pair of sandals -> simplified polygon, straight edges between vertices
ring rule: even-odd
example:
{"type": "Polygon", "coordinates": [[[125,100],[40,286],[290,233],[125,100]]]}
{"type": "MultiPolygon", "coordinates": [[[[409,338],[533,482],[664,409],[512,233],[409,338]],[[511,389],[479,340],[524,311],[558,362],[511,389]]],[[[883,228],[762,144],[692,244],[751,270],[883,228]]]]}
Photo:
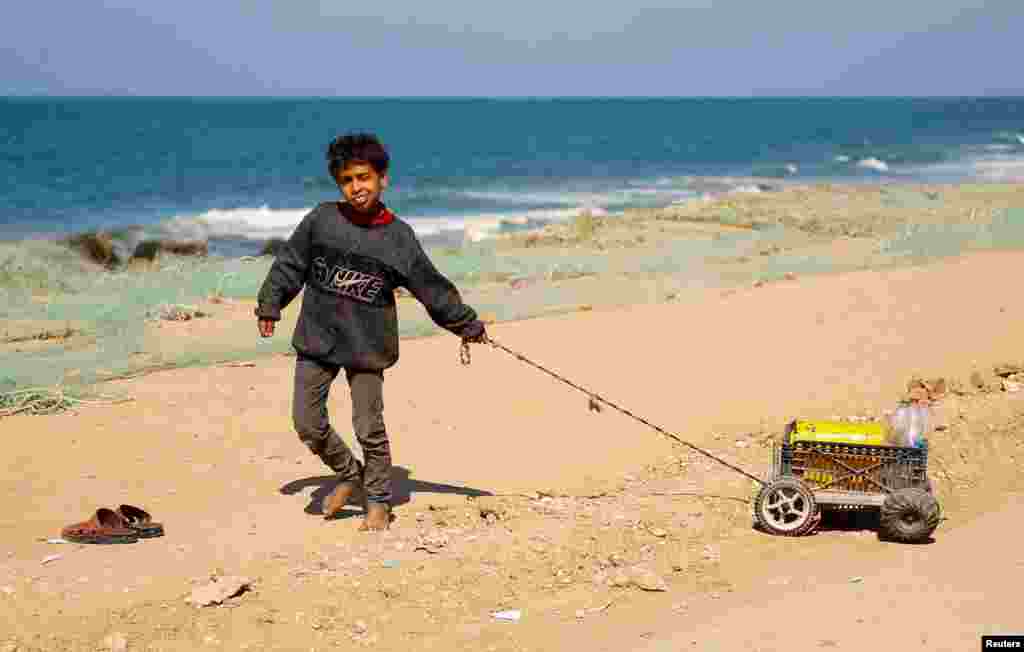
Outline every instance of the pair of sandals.
{"type": "Polygon", "coordinates": [[[153,521],[151,515],[143,509],[129,505],[121,505],[116,511],[108,508],[98,508],[90,520],[66,526],[61,532],[62,538],[68,541],[85,544],[110,544],[133,543],[137,540],[164,536],[164,525],[153,521]]]}

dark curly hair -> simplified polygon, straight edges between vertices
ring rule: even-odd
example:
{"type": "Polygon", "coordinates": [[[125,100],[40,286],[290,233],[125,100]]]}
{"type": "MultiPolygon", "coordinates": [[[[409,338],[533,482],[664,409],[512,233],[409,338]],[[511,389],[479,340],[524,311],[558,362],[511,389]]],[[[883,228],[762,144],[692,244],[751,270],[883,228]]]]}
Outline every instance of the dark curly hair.
{"type": "Polygon", "coordinates": [[[367,163],[379,174],[385,174],[388,170],[390,159],[384,146],[375,135],[367,133],[350,133],[333,140],[327,148],[326,156],[330,175],[334,178],[338,170],[344,168],[348,163],[353,162],[367,163]]]}

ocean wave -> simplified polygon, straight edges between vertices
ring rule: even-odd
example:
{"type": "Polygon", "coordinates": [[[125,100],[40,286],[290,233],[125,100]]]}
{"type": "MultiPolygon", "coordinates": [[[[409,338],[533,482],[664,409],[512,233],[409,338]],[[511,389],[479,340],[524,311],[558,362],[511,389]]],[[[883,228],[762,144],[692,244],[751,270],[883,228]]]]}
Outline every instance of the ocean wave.
{"type": "MultiPolygon", "coordinates": [[[[256,208],[218,209],[205,212],[199,215],[175,217],[133,237],[133,241],[154,238],[207,241],[211,239],[265,241],[271,238],[288,238],[307,213],[308,209],[274,209],[265,206],[256,208]]],[[[420,237],[436,236],[448,232],[463,232],[468,240],[478,241],[512,230],[538,227],[544,224],[571,219],[586,212],[596,216],[608,215],[608,210],[598,206],[581,205],[573,207],[550,209],[532,209],[510,213],[483,213],[467,215],[417,216],[402,216],[403,221],[409,224],[420,237]]]]}
{"type": "Polygon", "coordinates": [[[874,157],[871,157],[862,159],[857,162],[857,167],[867,169],[874,170],[880,172],[885,172],[889,171],[889,167],[886,162],[874,157]]]}
{"type": "Polygon", "coordinates": [[[911,178],[960,180],[971,179],[996,182],[1001,181],[1024,181],[1024,154],[1020,153],[1020,149],[1010,146],[1010,149],[995,148],[991,145],[974,144],[961,146],[959,155],[941,162],[901,167],[899,174],[903,174],[911,178]]]}
{"type": "Polygon", "coordinates": [[[973,161],[973,168],[977,176],[983,179],[991,181],[1016,182],[1024,182],[1024,157],[992,157],[973,161]]]}
{"type": "Polygon", "coordinates": [[[1010,143],[1016,145],[1024,145],[1024,133],[1012,131],[1001,131],[994,134],[994,139],[998,142],[1010,143]]]}
{"type": "Polygon", "coordinates": [[[159,235],[176,239],[193,240],[207,240],[213,238],[265,241],[271,238],[287,238],[308,212],[308,209],[272,209],[267,206],[250,208],[215,209],[193,216],[179,216],[161,223],[158,227],[159,235]]]}

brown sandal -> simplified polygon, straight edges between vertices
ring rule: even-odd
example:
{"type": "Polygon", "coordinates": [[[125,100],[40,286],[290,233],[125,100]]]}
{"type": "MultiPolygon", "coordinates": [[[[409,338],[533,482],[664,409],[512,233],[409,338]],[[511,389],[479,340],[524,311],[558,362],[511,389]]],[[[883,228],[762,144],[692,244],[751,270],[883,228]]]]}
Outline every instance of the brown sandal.
{"type": "Polygon", "coordinates": [[[137,532],[139,538],[151,538],[163,536],[165,533],[163,523],[153,522],[150,514],[141,508],[130,505],[122,505],[118,508],[117,513],[125,522],[127,527],[137,532]]]}
{"type": "Polygon", "coordinates": [[[77,543],[90,544],[111,544],[134,543],[138,541],[138,533],[127,526],[124,519],[116,512],[107,508],[99,508],[90,520],[66,526],[60,533],[63,539],[77,543]]]}

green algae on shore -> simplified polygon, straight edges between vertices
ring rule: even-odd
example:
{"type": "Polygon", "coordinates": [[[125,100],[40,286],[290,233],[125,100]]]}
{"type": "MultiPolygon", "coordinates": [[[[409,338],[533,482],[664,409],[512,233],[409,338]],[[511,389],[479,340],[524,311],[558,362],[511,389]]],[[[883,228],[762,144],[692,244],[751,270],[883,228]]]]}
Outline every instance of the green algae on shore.
{"type": "MultiPolygon", "coordinates": [[[[468,302],[493,321],[517,320],[580,309],[667,301],[690,289],[768,282],[795,276],[923,262],[968,251],[1024,247],[1024,187],[1010,184],[934,186],[883,184],[788,186],[768,192],[738,192],[706,197],[661,209],[644,209],[550,225],[538,231],[509,234],[493,240],[430,250],[435,265],[459,286],[468,302]]],[[[212,315],[204,321],[217,322],[219,312],[240,309],[230,303],[252,301],[273,259],[269,256],[233,259],[167,255],[115,269],[104,269],[57,242],[0,243],[0,315],[5,325],[36,324],[37,331],[20,333],[20,340],[0,343],[0,392],[65,383],[83,385],[152,367],[202,364],[289,351],[288,337],[261,343],[253,331],[233,337],[230,344],[189,340],[188,346],[160,346],[159,314],[178,314],[174,306],[190,306],[212,315]],[[66,338],[47,337],[72,323],[76,324],[66,338]]],[[[439,332],[425,313],[402,300],[401,336],[418,338],[439,332]]]]}

